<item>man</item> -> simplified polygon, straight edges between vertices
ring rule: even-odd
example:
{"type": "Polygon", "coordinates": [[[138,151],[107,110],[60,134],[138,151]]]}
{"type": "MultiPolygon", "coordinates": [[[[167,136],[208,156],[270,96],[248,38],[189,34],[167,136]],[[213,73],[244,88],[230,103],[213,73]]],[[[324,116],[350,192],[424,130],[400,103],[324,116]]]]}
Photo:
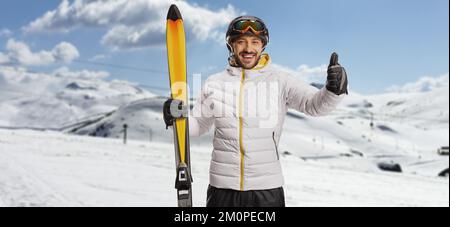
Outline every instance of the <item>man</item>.
{"type": "MultiPolygon", "coordinates": [[[[210,185],[208,189],[207,202],[208,207],[285,207],[284,191],[282,187],[284,183],[278,152],[278,146],[282,131],[282,126],[288,109],[293,109],[311,116],[322,116],[332,111],[347,93],[347,76],[344,68],[338,64],[337,54],[333,53],[330,61],[326,86],[320,90],[300,81],[289,75],[276,69],[270,65],[270,56],[263,52],[269,41],[269,33],[265,24],[261,19],[251,16],[242,16],[235,19],[230,23],[226,36],[227,45],[230,52],[229,65],[226,70],[208,78],[203,87],[197,102],[190,116],[190,136],[199,136],[207,132],[214,124],[215,128],[213,144],[214,149],[210,166],[210,185]]],[[[170,98],[164,105],[164,119],[169,127],[178,116],[172,116],[170,109],[171,105],[180,105],[170,98]]]]}

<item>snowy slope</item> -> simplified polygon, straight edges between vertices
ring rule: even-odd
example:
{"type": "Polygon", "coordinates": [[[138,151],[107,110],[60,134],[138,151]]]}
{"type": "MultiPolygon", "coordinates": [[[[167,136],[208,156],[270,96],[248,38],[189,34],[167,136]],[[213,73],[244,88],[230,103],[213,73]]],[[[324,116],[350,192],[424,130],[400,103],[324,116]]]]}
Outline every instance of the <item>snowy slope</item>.
{"type": "MultiPolygon", "coordinates": [[[[85,124],[77,125],[73,127],[67,127],[64,131],[72,134],[83,135],[87,135],[99,137],[116,138],[123,138],[123,126],[126,124],[128,128],[127,138],[131,140],[152,141],[171,143],[173,142],[173,133],[171,129],[167,130],[163,120],[162,110],[163,104],[168,98],[162,97],[154,97],[152,98],[141,99],[122,106],[113,112],[108,116],[103,116],[99,121],[88,122],[85,124]]],[[[212,138],[212,132],[207,136],[194,140],[194,144],[201,144],[205,146],[210,145],[212,138]]]]}
{"type": "Polygon", "coordinates": [[[105,72],[79,71],[70,71],[66,68],[61,68],[50,74],[37,73],[11,67],[6,67],[0,66],[0,110],[0,126],[17,127],[48,128],[57,128],[68,124],[75,123],[88,116],[102,113],[106,113],[116,109],[121,106],[133,101],[154,96],[154,95],[128,82],[115,80],[111,81],[106,80],[109,74],[105,72]]]}
{"type": "Polygon", "coordinates": [[[290,118],[286,120],[284,133],[281,143],[281,149],[310,160],[318,160],[351,169],[359,169],[365,171],[376,171],[379,163],[400,163],[404,172],[430,176],[436,176],[449,165],[448,157],[439,156],[436,151],[438,147],[448,145],[449,141],[448,116],[448,87],[427,92],[410,94],[393,93],[375,96],[367,96],[351,93],[329,117],[312,118],[296,113],[297,119],[290,118]],[[297,149],[301,143],[301,150],[297,149]]]}
{"type": "MultiPolygon", "coordinates": [[[[378,164],[383,163],[396,163],[400,164],[404,172],[430,176],[436,176],[449,165],[448,157],[439,156],[436,151],[437,148],[448,144],[449,133],[448,126],[448,88],[424,93],[408,94],[390,94],[374,96],[364,96],[352,93],[343,102],[330,116],[315,118],[291,111],[286,120],[280,146],[282,151],[307,160],[320,160],[343,168],[358,169],[362,171],[379,171],[378,164]],[[373,118],[373,127],[369,126],[373,118]]],[[[140,100],[124,105],[108,116],[104,117],[100,120],[68,128],[66,132],[81,135],[91,135],[100,137],[119,138],[123,137],[123,125],[128,124],[128,138],[134,140],[166,142],[172,143],[172,132],[165,130],[161,111],[165,97],[155,97],[140,100]]],[[[194,144],[211,147],[212,131],[199,139],[193,139],[194,144]]]]}
{"type": "MultiPolygon", "coordinates": [[[[71,136],[57,132],[43,132],[16,130],[0,130],[0,206],[173,206],[177,203],[174,185],[174,160],[173,147],[165,143],[131,141],[127,146],[123,145],[120,140],[89,137],[71,136]]],[[[281,159],[286,180],[286,198],[288,206],[449,206],[449,178],[424,177],[407,174],[361,172],[362,171],[338,169],[325,163],[303,160],[297,157],[282,155],[281,159]]],[[[210,151],[204,147],[194,146],[192,156],[194,183],[194,206],[205,206],[210,151]]]]}
{"type": "MultiPolygon", "coordinates": [[[[173,188],[173,131],[165,129],[161,111],[165,98],[156,96],[128,82],[105,80],[107,73],[84,71],[73,72],[63,68],[49,74],[34,73],[19,69],[0,67],[0,128],[6,129],[25,128],[34,128],[44,132],[1,130],[0,138],[0,205],[24,205],[28,206],[53,205],[174,205],[174,199],[166,188],[173,188]],[[156,191],[165,192],[160,201],[151,194],[152,177],[162,182],[164,186],[158,185],[156,191]],[[121,143],[124,123],[128,125],[129,144],[126,149],[121,143]],[[134,177],[142,177],[142,184],[133,185],[134,177]],[[64,133],[48,133],[46,129],[58,130],[64,133]],[[110,138],[105,139],[91,138],[86,135],[110,138]],[[164,164],[155,164],[155,160],[164,160],[164,164]],[[138,191],[135,195],[129,191],[138,191]]],[[[378,95],[366,96],[351,92],[333,113],[325,117],[313,118],[294,111],[288,113],[280,145],[287,180],[288,200],[291,205],[388,205],[389,199],[381,199],[393,197],[393,205],[441,205],[442,199],[448,203],[448,179],[435,178],[441,171],[449,167],[449,156],[439,156],[436,151],[438,147],[449,145],[449,90],[447,77],[447,86],[433,86],[429,89],[398,91],[378,95]],[[408,193],[399,199],[402,189],[380,190],[392,184],[404,187],[415,187],[423,198],[406,202],[408,193]],[[442,181],[446,184],[447,196],[427,196],[425,190],[431,190],[442,181]],[[380,170],[379,164],[400,164],[403,174],[388,174],[380,170]],[[364,190],[359,192],[353,182],[380,189],[368,190],[378,196],[369,197],[364,190]],[[331,200],[320,200],[325,193],[331,200]],[[327,178],[330,184],[324,182],[327,178]]],[[[200,164],[194,167],[196,178],[197,205],[204,205],[213,132],[211,130],[206,136],[191,139],[193,154],[200,164]]]]}

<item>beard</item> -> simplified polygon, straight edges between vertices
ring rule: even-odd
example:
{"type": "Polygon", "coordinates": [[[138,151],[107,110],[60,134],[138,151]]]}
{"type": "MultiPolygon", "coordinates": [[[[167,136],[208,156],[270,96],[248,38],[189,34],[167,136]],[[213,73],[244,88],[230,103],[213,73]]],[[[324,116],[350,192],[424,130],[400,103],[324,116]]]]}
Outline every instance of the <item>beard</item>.
{"type": "Polygon", "coordinates": [[[255,52],[248,52],[244,51],[239,53],[236,55],[235,53],[234,58],[235,60],[237,65],[245,69],[253,69],[258,63],[260,56],[261,55],[255,52]],[[251,62],[246,62],[244,57],[243,56],[245,55],[254,55],[253,60],[252,58],[251,62]]]}

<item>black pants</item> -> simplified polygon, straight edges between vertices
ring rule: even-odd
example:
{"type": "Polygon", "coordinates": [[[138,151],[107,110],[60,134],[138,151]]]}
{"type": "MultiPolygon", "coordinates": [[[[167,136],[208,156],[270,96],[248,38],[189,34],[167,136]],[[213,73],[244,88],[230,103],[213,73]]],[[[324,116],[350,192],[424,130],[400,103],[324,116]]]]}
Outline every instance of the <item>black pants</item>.
{"type": "Polygon", "coordinates": [[[274,189],[266,190],[244,191],[239,191],[228,189],[221,189],[210,186],[209,185],[207,193],[207,207],[285,207],[285,202],[284,191],[282,187],[274,189]]]}

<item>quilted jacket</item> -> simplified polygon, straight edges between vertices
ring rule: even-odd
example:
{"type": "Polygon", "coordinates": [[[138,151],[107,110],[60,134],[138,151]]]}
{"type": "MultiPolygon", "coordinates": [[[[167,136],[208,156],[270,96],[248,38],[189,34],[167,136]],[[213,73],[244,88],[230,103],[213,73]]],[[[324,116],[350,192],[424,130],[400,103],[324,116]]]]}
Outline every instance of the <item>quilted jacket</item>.
{"type": "Polygon", "coordinates": [[[320,90],[291,76],[271,65],[269,56],[265,54],[261,58],[258,65],[251,70],[228,66],[226,70],[217,74],[210,76],[203,85],[200,95],[190,114],[190,136],[199,136],[207,132],[214,124],[214,133],[212,159],[210,165],[210,185],[217,188],[230,189],[243,191],[254,190],[264,190],[282,187],[284,182],[278,150],[278,146],[282,132],[282,128],[288,109],[293,109],[311,116],[322,116],[332,112],[345,95],[338,96],[324,88],[320,90]]]}

